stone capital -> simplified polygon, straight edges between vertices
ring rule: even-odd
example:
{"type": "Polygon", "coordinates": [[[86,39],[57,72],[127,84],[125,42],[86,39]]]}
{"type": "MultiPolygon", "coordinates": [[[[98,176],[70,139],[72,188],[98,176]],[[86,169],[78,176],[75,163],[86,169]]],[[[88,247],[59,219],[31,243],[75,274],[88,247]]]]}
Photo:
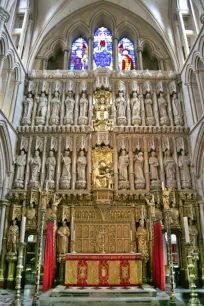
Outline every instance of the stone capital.
{"type": "Polygon", "coordinates": [[[139,46],[136,48],[136,52],[143,52],[143,47],[141,46],[139,46]]]}
{"type": "Polygon", "coordinates": [[[10,204],[10,202],[6,199],[0,199],[0,207],[7,206],[11,205],[10,204]]]}
{"type": "Polygon", "coordinates": [[[88,40],[92,40],[93,42],[94,38],[94,35],[90,34],[88,36],[88,40]]]}
{"type": "Polygon", "coordinates": [[[4,23],[8,22],[10,16],[8,12],[2,7],[0,7],[0,21],[3,21],[4,23]]]}
{"type": "Polygon", "coordinates": [[[119,40],[119,36],[117,35],[113,35],[112,39],[115,40],[119,41],[117,40],[119,40]]]}
{"type": "Polygon", "coordinates": [[[63,50],[63,52],[67,52],[66,51],[69,53],[70,52],[70,48],[68,47],[64,47],[63,50]]]}

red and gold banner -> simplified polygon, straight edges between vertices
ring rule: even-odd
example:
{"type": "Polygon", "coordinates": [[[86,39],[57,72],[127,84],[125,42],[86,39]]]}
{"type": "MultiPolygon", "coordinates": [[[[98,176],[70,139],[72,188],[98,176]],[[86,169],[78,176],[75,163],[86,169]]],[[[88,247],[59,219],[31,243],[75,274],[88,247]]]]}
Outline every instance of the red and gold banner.
{"type": "Polygon", "coordinates": [[[142,258],[141,254],[66,254],[66,264],[65,285],[68,286],[138,286],[142,284],[142,258]]]}

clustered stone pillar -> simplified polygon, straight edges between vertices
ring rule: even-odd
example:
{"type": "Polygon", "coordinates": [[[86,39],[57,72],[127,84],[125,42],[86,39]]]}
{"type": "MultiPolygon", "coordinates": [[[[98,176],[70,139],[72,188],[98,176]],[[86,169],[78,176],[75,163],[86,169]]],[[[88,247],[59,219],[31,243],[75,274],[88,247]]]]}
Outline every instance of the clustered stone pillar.
{"type": "Polygon", "coordinates": [[[118,37],[119,36],[115,35],[113,37],[113,61],[114,59],[113,64],[113,69],[117,71],[118,69],[118,37]]]}
{"type": "Polygon", "coordinates": [[[89,35],[88,40],[88,70],[94,69],[93,68],[93,42],[94,38],[93,35],[89,35]]]}
{"type": "Polygon", "coordinates": [[[63,66],[63,70],[68,70],[69,68],[69,66],[70,62],[69,64],[70,60],[70,52],[69,48],[66,48],[62,51],[64,51],[64,59],[63,66]]]}
{"type": "Polygon", "coordinates": [[[137,54],[138,66],[138,70],[143,70],[143,56],[142,58],[143,49],[140,45],[138,48],[137,46],[136,52],[137,50],[137,54]]]}
{"type": "Polygon", "coordinates": [[[0,38],[1,38],[4,26],[6,22],[8,22],[10,16],[8,12],[2,7],[0,7],[0,38]]]}

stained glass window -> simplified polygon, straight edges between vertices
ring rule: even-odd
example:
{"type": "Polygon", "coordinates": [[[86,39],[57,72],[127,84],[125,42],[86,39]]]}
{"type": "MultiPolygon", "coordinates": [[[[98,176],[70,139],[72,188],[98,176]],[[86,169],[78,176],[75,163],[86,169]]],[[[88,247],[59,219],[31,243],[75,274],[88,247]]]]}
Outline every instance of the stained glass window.
{"type": "Polygon", "coordinates": [[[93,49],[94,47],[93,54],[93,69],[95,69],[99,67],[105,67],[111,69],[112,69],[113,64],[112,63],[112,35],[110,31],[106,28],[105,27],[101,27],[96,30],[96,31],[94,35],[94,44],[93,49]]]}
{"type": "Polygon", "coordinates": [[[73,70],[87,70],[88,68],[88,46],[86,40],[82,38],[78,38],[72,43],[71,56],[70,69],[73,70]]]}
{"type": "Polygon", "coordinates": [[[132,42],[127,38],[123,38],[119,41],[118,46],[118,69],[121,70],[131,70],[136,69],[136,63],[134,50],[134,46],[132,42]]]}

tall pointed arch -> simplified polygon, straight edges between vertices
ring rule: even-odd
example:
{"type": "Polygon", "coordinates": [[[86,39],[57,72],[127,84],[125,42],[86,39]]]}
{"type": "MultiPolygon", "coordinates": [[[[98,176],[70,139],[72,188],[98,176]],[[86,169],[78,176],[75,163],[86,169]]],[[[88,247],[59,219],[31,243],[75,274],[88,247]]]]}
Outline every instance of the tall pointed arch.
{"type": "Polygon", "coordinates": [[[129,39],[125,37],[121,39],[118,44],[118,69],[121,70],[131,70],[136,69],[136,59],[135,54],[134,45],[130,39],[129,41],[129,39]]]}
{"type": "Polygon", "coordinates": [[[71,52],[70,69],[73,70],[87,70],[88,68],[88,45],[85,39],[83,38],[77,38],[72,44],[71,52]]]}
{"type": "Polygon", "coordinates": [[[95,31],[94,36],[93,55],[93,69],[100,68],[98,67],[103,67],[111,69],[113,68],[112,51],[112,35],[110,31],[106,28],[102,26],[95,31]]]}

